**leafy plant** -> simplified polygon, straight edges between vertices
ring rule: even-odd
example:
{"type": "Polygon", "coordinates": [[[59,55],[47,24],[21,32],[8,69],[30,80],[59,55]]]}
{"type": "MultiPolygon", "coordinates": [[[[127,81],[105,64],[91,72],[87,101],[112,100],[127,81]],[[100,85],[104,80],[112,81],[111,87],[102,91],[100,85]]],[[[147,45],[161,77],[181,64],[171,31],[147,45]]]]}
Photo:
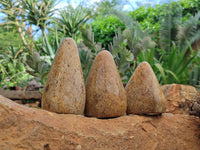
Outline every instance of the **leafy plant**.
{"type": "Polygon", "coordinates": [[[29,24],[39,26],[43,33],[44,32],[46,27],[50,22],[55,11],[54,7],[56,6],[56,0],[25,0],[21,0],[22,8],[25,13],[25,17],[29,24]]]}
{"type": "Polygon", "coordinates": [[[84,24],[89,20],[90,16],[91,13],[89,9],[85,8],[82,7],[80,3],[76,8],[72,8],[74,7],[71,5],[67,6],[66,9],[60,11],[59,14],[61,18],[58,19],[58,31],[63,33],[65,37],[66,36],[71,37],[76,40],[77,40],[77,38],[80,34],[80,29],[83,24],[84,24]]]}
{"type": "Polygon", "coordinates": [[[89,72],[93,63],[93,59],[92,55],[94,54],[91,54],[92,52],[86,48],[79,48],[79,53],[82,69],[85,83],[87,82],[87,78],[89,74],[89,72]]]}
{"type": "Polygon", "coordinates": [[[146,49],[148,50],[140,51],[142,52],[138,55],[137,64],[138,64],[144,61],[148,62],[151,66],[156,74],[157,74],[155,67],[155,64],[159,62],[156,58],[155,55],[155,51],[157,50],[153,49],[146,49]]]}
{"type": "Polygon", "coordinates": [[[102,44],[98,42],[95,42],[94,37],[94,32],[92,32],[92,27],[90,26],[88,27],[87,25],[86,28],[82,28],[81,32],[82,30],[83,43],[84,45],[90,49],[91,49],[91,51],[95,54],[96,54],[100,51],[104,49],[102,46],[102,44]],[[88,28],[90,29],[87,29],[88,28]]]}
{"type": "Polygon", "coordinates": [[[24,46],[28,46],[27,40],[25,38],[25,28],[24,15],[24,11],[22,11],[21,6],[20,7],[21,1],[19,0],[1,0],[0,3],[0,12],[4,14],[5,15],[4,20],[6,22],[1,23],[13,28],[18,31],[21,39],[24,45],[24,46]]]}
{"type": "Polygon", "coordinates": [[[199,24],[200,16],[200,11],[194,16],[192,16],[187,19],[180,27],[179,25],[177,36],[179,41],[179,45],[181,50],[188,49],[192,44],[200,39],[200,22],[199,24]]]}
{"type": "Polygon", "coordinates": [[[93,27],[89,26],[90,27],[86,26],[90,29],[82,28],[81,32],[82,31],[83,42],[78,45],[79,49],[79,54],[81,62],[84,78],[86,83],[89,72],[95,58],[98,52],[99,52],[103,49],[101,45],[101,43],[96,43],[94,40],[94,33],[92,32],[92,28],[93,27]]]}
{"type": "Polygon", "coordinates": [[[140,6],[138,9],[133,10],[135,11],[130,11],[129,14],[133,19],[140,23],[142,29],[144,29],[148,31],[148,33],[156,33],[158,32],[160,27],[159,22],[159,16],[162,9],[160,5],[156,5],[153,7],[140,6]]]}
{"type": "Polygon", "coordinates": [[[120,18],[121,21],[125,24],[126,30],[124,30],[123,35],[126,40],[127,38],[127,44],[128,50],[129,50],[133,53],[135,61],[137,58],[137,57],[142,50],[154,48],[155,47],[155,43],[156,42],[152,41],[151,37],[148,33],[147,31],[141,29],[140,24],[130,17],[130,15],[126,15],[126,14],[121,12],[113,11],[113,12],[116,16],[120,18]]]}
{"type": "Polygon", "coordinates": [[[166,51],[162,50],[160,52],[161,56],[160,61],[160,63],[156,63],[155,65],[159,72],[160,72],[161,78],[159,78],[161,84],[167,84],[176,83],[187,84],[189,81],[189,71],[188,69],[192,64],[195,57],[196,56],[191,57],[187,56],[185,56],[187,50],[185,50],[181,51],[181,50],[177,48],[175,44],[173,44],[173,45],[170,52],[167,53],[166,51]]]}
{"type": "Polygon", "coordinates": [[[41,82],[44,85],[47,78],[48,72],[49,74],[50,67],[52,63],[56,53],[56,51],[59,47],[59,42],[58,37],[57,30],[55,30],[55,36],[52,45],[50,45],[49,40],[45,32],[42,40],[43,42],[38,44],[36,43],[35,42],[35,47],[37,51],[32,51],[34,52],[28,55],[27,54],[26,60],[27,68],[27,72],[33,76],[38,78],[41,82]],[[40,56],[40,53],[44,55],[42,56],[40,56]]]}
{"type": "MultiPolygon", "coordinates": [[[[109,45],[109,50],[113,56],[115,62],[118,68],[120,75],[122,78],[123,82],[127,82],[127,81],[130,75],[131,77],[131,63],[132,63],[134,58],[132,53],[126,48],[127,45],[127,41],[124,37],[121,32],[121,31],[120,27],[118,30],[118,34],[113,38],[113,44],[109,45]]],[[[103,49],[100,43],[96,43],[94,40],[94,34],[92,31],[91,25],[89,29],[90,30],[84,29],[82,30],[83,40],[84,38],[83,42],[86,47],[85,46],[85,51],[81,50],[80,53],[81,61],[83,70],[85,75],[88,75],[91,65],[95,57],[99,51],[103,50],[103,49]],[[83,56],[87,56],[87,59],[83,57],[83,56]],[[90,55],[85,55],[88,54],[90,55]]],[[[85,76],[86,79],[88,77],[86,76],[85,76]]]]}
{"type": "Polygon", "coordinates": [[[189,84],[190,84],[198,88],[200,88],[200,50],[198,47],[198,52],[196,53],[191,53],[191,55],[195,56],[194,61],[193,59],[193,64],[189,69],[190,72],[189,77],[189,84]]]}
{"type": "Polygon", "coordinates": [[[0,76],[1,82],[0,87],[5,87],[3,88],[9,87],[7,88],[22,84],[28,80],[30,76],[25,72],[25,68],[24,63],[25,53],[23,53],[23,49],[17,48],[19,49],[12,47],[14,46],[10,46],[5,52],[5,50],[1,50],[0,57],[0,76]]]}
{"type": "Polygon", "coordinates": [[[19,33],[16,32],[14,28],[13,29],[6,25],[7,24],[4,24],[0,25],[0,40],[3,41],[5,41],[1,43],[0,48],[2,50],[7,50],[8,47],[12,45],[12,46],[17,47],[21,46],[22,44],[23,46],[21,39],[19,39],[19,33]]]}
{"type": "Polygon", "coordinates": [[[48,74],[50,69],[50,64],[48,63],[44,60],[40,58],[40,54],[38,52],[34,52],[33,55],[28,55],[26,59],[26,62],[28,66],[27,65],[27,69],[26,71],[31,75],[39,79],[40,79],[41,83],[44,84],[45,84],[47,77],[48,74]]]}
{"type": "Polygon", "coordinates": [[[132,72],[133,70],[133,68],[131,68],[131,64],[133,63],[134,57],[132,53],[126,48],[127,44],[127,39],[121,34],[121,30],[119,27],[118,32],[118,33],[113,39],[113,44],[109,45],[109,50],[112,54],[116,64],[118,68],[118,70],[123,82],[126,83],[129,79],[131,70],[132,72]]]}
{"type": "Polygon", "coordinates": [[[105,18],[101,18],[95,21],[94,21],[91,23],[92,29],[94,33],[94,37],[96,41],[102,43],[102,46],[106,49],[108,49],[108,45],[112,42],[113,38],[118,31],[119,26],[123,32],[124,28],[125,30],[125,25],[115,16],[111,15],[105,18]]]}
{"type": "Polygon", "coordinates": [[[172,43],[176,43],[177,45],[178,40],[177,38],[178,28],[182,23],[182,8],[180,4],[176,3],[170,3],[165,5],[164,6],[162,12],[160,16],[160,37],[160,43],[159,43],[162,49],[165,49],[166,51],[170,51],[171,46],[172,48],[172,43]]]}

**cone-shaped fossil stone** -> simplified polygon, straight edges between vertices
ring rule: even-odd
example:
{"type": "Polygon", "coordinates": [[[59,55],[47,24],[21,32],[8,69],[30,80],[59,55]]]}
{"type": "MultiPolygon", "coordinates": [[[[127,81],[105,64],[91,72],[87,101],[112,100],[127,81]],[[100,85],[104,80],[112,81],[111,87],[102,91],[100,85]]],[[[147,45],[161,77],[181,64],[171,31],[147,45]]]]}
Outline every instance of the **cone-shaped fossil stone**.
{"type": "Polygon", "coordinates": [[[83,114],[84,112],[85,102],[86,98],[84,82],[81,66],[78,50],[76,44],[73,39],[69,38],[65,38],[60,45],[50,70],[44,91],[42,99],[42,108],[53,112],[60,113],[79,114],[83,114]]]}
{"type": "Polygon", "coordinates": [[[109,52],[104,50],[99,53],[96,57],[92,67],[90,71],[89,76],[87,81],[86,92],[86,108],[85,112],[87,116],[93,117],[102,118],[116,117],[124,115],[126,112],[127,106],[127,102],[125,90],[121,81],[121,79],[114,61],[112,56],[109,52]]]}
{"type": "Polygon", "coordinates": [[[146,62],[142,62],[136,69],[133,74],[126,86],[127,100],[127,113],[130,114],[147,114],[151,115],[158,114],[165,112],[166,108],[166,102],[165,98],[158,81],[150,65],[146,62]]]}

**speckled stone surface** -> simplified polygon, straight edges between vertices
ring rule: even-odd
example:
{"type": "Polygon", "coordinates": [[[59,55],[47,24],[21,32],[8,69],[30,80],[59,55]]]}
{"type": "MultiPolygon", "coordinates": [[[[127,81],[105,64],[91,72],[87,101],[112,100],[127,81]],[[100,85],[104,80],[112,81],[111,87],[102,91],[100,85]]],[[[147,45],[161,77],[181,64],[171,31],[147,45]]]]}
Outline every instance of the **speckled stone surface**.
{"type": "Polygon", "coordinates": [[[86,107],[85,114],[90,117],[104,118],[115,117],[121,116],[126,114],[127,104],[127,100],[125,90],[121,81],[120,75],[119,74],[115,63],[112,56],[109,52],[104,50],[105,51],[102,51],[97,55],[88,77],[86,89],[86,107]]]}
{"type": "Polygon", "coordinates": [[[152,115],[159,114],[165,112],[166,108],[166,100],[160,86],[158,81],[150,65],[146,62],[142,62],[136,69],[133,74],[128,83],[126,86],[127,100],[127,113],[130,114],[147,114],[152,115]]]}
{"type": "Polygon", "coordinates": [[[58,113],[77,114],[83,114],[84,112],[85,102],[86,98],[84,81],[81,66],[78,50],[76,44],[73,39],[69,38],[65,38],[60,45],[56,55],[50,71],[48,77],[44,91],[42,99],[42,108],[47,110],[50,111],[58,113]]]}

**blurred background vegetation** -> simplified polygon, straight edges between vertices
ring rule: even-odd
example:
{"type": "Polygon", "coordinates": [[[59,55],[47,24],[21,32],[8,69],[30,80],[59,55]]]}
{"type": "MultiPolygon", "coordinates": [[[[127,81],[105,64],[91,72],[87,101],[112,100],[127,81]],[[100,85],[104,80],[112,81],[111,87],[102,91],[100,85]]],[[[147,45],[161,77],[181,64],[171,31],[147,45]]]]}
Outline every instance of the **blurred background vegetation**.
{"type": "Polygon", "coordinates": [[[17,86],[23,87],[33,78],[44,85],[52,62],[56,53],[57,48],[64,37],[72,37],[77,43],[85,81],[87,81],[87,77],[95,57],[98,52],[105,49],[111,52],[116,63],[123,83],[126,84],[137,65],[143,61],[149,62],[153,69],[161,85],[174,83],[183,84],[188,84],[200,88],[200,2],[197,0],[190,0],[168,1],[168,3],[164,3],[151,6],[142,4],[139,8],[130,10],[123,9],[125,4],[129,4],[128,0],[124,1],[120,0],[102,0],[98,2],[90,4],[83,1],[75,7],[69,1],[67,6],[58,9],[59,1],[53,0],[0,0],[0,10],[2,18],[0,25],[0,87],[5,89],[10,87],[17,86]]]}

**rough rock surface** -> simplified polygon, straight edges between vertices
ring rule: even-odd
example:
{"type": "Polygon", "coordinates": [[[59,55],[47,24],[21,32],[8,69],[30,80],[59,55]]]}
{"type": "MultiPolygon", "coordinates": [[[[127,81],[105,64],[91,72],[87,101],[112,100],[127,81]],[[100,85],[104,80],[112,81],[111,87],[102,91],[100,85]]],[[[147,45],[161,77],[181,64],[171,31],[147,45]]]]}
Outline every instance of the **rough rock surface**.
{"type": "Polygon", "coordinates": [[[50,71],[48,77],[44,91],[42,99],[42,108],[53,112],[61,113],[82,114],[84,113],[85,103],[86,98],[85,97],[85,87],[84,82],[81,65],[78,50],[76,44],[73,39],[69,38],[65,38],[62,42],[58,50],[53,63],[50,71]]]}
{"type": "Polygon", "coordinates": [[[30,108],[17,104],[10,100],[0,96],[0,149],[5,150],[9,149],[14,150],[57,150],[112,150],[132,150],[136,149],[141,150],[145,149],[152,150],[176,150],[174,149],[183,150],[199,150],[200,140],[200,119],[194,116],[183,115],[179,114],[169,114],[165,113],[160,116],[152,116],[154,117],[147,116],[133,115],[110,119],[104,119],[88,118],[80,115],[66,114],[58,114],[34,108],[30,108]]]}
{"type": "Polygon", "coordinates": [[[136,69],[130,79],[126,86],[127,99],[127,103],[128,107],[127,108],[127,113],[130,114],[159,114],[165,112],[166,108],[166,101],[157,79],[150,65],[146,62],[142,62],[136,69]]]}
{"type": "Polygon", "coordinates": [[[194,87],[186,85],[174,84],[167,84],[169,85],[164,85],[161,87],[165,96],[167,100],[167,105],[166,112],[172,113],[175,114],[190,114],[200,115],[200,94],[194,87]]]}
{"type": "Polygon", "coordinates": [[[35,99],[41,100],[42,96],[42,93],[39,91],[32,91],[16,90],[0,90],[0,95],[1,95],[10,99],[14,99],[14,100],[18,99],[22,100],[35,99]]]}
{"type": "Polygon", "coordinates": [[[86,105],[85,112],[87,116],[101,118],[116,117],[121,116],[126,114],[127,104],[126,94],[121,79],[114,61],[112,56],[108,51],[104,50],[99,53],[96,57],[92,67],[89,74],[86,87],[86,105]]]}

